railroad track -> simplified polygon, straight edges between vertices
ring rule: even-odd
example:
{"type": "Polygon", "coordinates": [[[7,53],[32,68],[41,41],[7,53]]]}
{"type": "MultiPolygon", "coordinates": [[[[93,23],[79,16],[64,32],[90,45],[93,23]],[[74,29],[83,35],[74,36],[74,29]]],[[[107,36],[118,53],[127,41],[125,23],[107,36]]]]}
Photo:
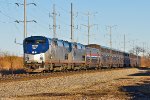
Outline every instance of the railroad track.
{"type": "Polygon", "coordinates": [[[26,73],[20,74],[14,74],[2,75],[0,78],[0,83],[8,82],[19,81],[24,81],[36,79],[49,78],[56,77],[67,76],[77,74],[93,73],[98,72],[109,71],[116,70],[120,70],[124,68],[113,68],[111,69],[105,69],[91,70],[87,70],[73,71],[59,72],[55,72],[47,73],[49,72],[43,73],[36,73],[32,74],[34,73],[30,74],[26,73]]]}

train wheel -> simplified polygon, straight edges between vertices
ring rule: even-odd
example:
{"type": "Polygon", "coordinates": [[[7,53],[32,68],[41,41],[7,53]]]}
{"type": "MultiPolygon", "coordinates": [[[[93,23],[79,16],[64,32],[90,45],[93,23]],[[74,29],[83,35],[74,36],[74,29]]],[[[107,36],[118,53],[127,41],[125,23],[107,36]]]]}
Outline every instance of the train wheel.
{"type": "Polygon", "coordinates": [[[46,72],[46,70],[43,70],[42,73],[45,74],[46,72]]]}

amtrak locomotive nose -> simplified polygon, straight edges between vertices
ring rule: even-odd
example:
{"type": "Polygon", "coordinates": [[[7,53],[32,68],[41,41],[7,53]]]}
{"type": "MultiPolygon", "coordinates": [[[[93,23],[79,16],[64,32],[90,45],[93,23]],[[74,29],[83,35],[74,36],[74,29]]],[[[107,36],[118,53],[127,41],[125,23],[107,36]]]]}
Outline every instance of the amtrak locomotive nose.
{"type": "Polygon", "coordinates": [[[31,68],[37,67],[41,67],[42,69],[43,65],[42,65],[45,61],[45,53],[49,48],[49,46],[48,39],[44,37],[38,36],[32,36],[30,37],[29,37],[25,39],[23,45],[24,43],[23,47],[24,46],[25,62],[26,65],[28,65],[28,67],[33,67],[31,68]],[[32,65],[32,66],[30,65],[31,63],[32,65]],[[34,67],[33,65],[34,63],[34,67]]]}
{"type": "Polygon", "coordinates": [[[31,55],[43,53],[47,51],[49,49],[48,42],[47,38],[43,37],[33,36],[35,37],[30,37],[25,39],[24,42],[24,53],[29,54],[33,54],[31,55]]]}

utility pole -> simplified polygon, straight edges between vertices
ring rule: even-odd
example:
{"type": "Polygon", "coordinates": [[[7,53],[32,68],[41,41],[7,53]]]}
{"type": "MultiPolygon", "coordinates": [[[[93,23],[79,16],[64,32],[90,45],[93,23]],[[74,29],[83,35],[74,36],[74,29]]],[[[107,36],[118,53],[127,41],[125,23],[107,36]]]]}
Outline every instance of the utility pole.
{"type": "Polygon", "coordinates": [[[90,15],[93,15],[88,12],[86,15],[88,16],[88,25],[85,25],[81,24],[84,26],[88,28],[88,46],[90,42],[90,28],[96,25],[97,24],[90,25],[90,15]]]}
{"type": "Polygon", "coordinates": [[[143,57],[144,59],[145,48],[144,49],[145,45],[144,47],[144,41],[143,43],[143,57]]]}
{"type": "Polygon", "coordinates": [[[109,28],[110,41],[110,68],[112,65],[112,28],[113,28],[117,25],[112,25],[114,26],[107,26],[107,28],[109,28]]]}
{"type": "MultiPolygon", "coordinates": [[[[20,4],[20,3],[15,3],[19,7],[19,5],[23,5],[24,6],[24,20],[22,21],[17,20],[15,22],[20,23],[20,22],[23,22],[24,23],[24,40],[27,37],[27,22],[35,22],[35,23],[38,23],[34,20],[27,21],[26,8],[27,5],[33,4],[35,6],[37,5],[35,3],[28,3],[28,4],[26,3],[26,0],[24,0],[24,3],[23,4],[20,4]]],[[[24,59],[24,61],[25,61],[25,53],[23,53],[23,59],[24,59]]],[[[17,41],[15,40],[15,41],[17,41]]],[[[25,62],[24,63],[25,64],[25,62]]],[[[16,42],[15,42],[16,43],[16,42]]]]}
{"type": "Polygon", "coordinates": [[[26,19],[26,0],[24,0],[24,40],[27,36],[27,32],[26,19]]]}
{"type": "MultiPolygon", "coordinates": [[[[71,2],[71,17],[70,15],[71,19],[71,26],[70,24],[71,28],[71,38],[70,38],[72,42],[75,42],[74,35],[74,30],[75,28],[74,23],[74,19],[75,13],[73,11],[73,4],[71,2]]],[[[79,13],[77,13],[76,18],[78,14],[79,13]]],[[[78,25],[77,28],[75,29],[78,29],[78,25]]]]}
{"type": "Polygon", "coordinates": [[[73,35],[73,26],[74,28],[73,21],[73,6],[71,2],[71,42],[74,42],[73,35]]]}
{"type": "Polygon", "coordinates": [[[126,40],[125,35],[124,33],[124,53],[125,51],[125,47],[126,45],[125,46],[126,41],[125,38],[126,40]]]}
{"type": "MultiPolygon", "coordinates": [[[[53,4],[53,10],[52,14],[53,15],[49,14],[49,18],[52,17],[53,19],[53,38],[57,38],[56,27],[57,27],[56,22],[56,18],[57,12],[56,14],[55,4],[53,4]]],[[[50,25],[48,26],[50,27],[50,25]]],[[[51,29],[52,28],[50,28],[50,29],[51,29]]]]}
{"type": "Polygon", "coordinates": [[[136,41],[132,40],[133,50],[133,54],[136,54],[135,47],[135,42],[136,41]]]}
{"type": "Polygon", "coordinates": [[[23,5],[24,7],[24,21],[20,21],[16,20],[15,22],[19,23],[22,22],[24,23],[24,40],[27,36],[27,22],[33,22],[37,23],[35,20],[27,21],[26,6],[29,5],[33,4],[35,6],[37,5],[34,3],[28,3],[27,5],[26,0],[24,0],[24,3],[23,4],[19,3],[15,3],[19,8],[19,5],[23,5]]]}
{"type": "Polygon", "coordinates": [[[53,14],[52,12],[53,16],[53,38],[56,38],[56,14],[57,16],[55,9],[55,4],[53,4],[53,14]]]}
{"type": "Polygon", "coordinates": [[[107,26],[107,28],[109,28],[110,41],[110,47],[112,50],[112,28],[116,27],[118,25],[115,25],[111,26],[107,26]]]}
{"type": "Polygon", "coordinates": [[[87,25],[88,29],[88,46],[89,44],[89,40],[90,32],[90,28],[89,15],[90,15],[88,11],[88,27],[87,25]]]}

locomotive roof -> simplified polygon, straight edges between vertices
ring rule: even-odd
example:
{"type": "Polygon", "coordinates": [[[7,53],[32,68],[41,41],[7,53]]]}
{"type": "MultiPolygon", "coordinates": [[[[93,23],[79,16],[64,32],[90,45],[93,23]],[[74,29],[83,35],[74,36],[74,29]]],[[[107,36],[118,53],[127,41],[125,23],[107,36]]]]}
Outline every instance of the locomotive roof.
{"type": "Polygon", "coordinates": [[[33,38],[37,38],[35,39],[40,38],[47,38],[44,36],[31,36],[24,39],[33,38]]]}
{"type": "MultiPolygon", "coordinates": [[[[75,42],[71,42],[63,40],[56,38],[50,38],[43,36],[32,36],[25,38],[25,40],[28,39],[41,39],[45,38],[53,40],[56,40],[69,43],[73,44],[82,45],[88,47],[99,49],[101,48],[108,49],[110,50],[111,48],[109,47],[103,46],[96,44],[83,45],[83,44],[75,42]]],[[[113,52],[114,51],[123,52],[121,53],[129,54],[131,53],[125,52],[124,52],[120,50],[112,48],[113,52]]],[[[135,55],[133,54],[131,54],[131,55],[135,55]]]]}
{"type": "MultiPolygon", "coordinates": [[[[121,52],[123,53],[123,51],[116,49],[112,48],[112,49],[109,47],[103,46],[96,44],[88,44],[90,45],[86,45],[86,47],[93,47],[94,48],[101,49],[101,48],[110,50],[110,49],[114,51],[121,52]]],[[[128,54],[130,53],[124,52],[128,54]]]]}

